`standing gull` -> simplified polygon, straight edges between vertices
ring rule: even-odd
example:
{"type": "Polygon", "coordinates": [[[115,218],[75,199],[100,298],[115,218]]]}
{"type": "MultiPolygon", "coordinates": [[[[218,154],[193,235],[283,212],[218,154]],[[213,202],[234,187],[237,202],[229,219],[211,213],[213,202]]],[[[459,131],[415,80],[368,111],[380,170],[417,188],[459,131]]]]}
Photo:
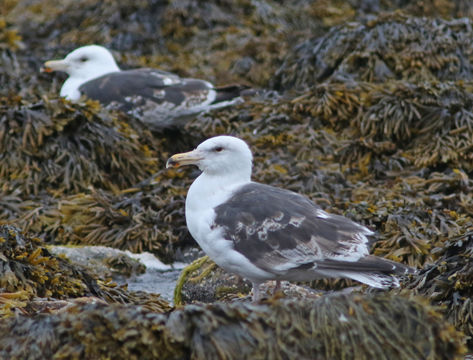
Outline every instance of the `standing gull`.
{"type": "Polygon", "coordinates": [[[194,151],[173,155],[168,161],[166,167],[178,167],[184,165],[197,165],[203,173],[191,184],[186,200],[186,220],[189,231],[207,255],[224,269],[249,279],[253,285],[253,301],[260,299],[259,285],[267,280],[305,281],[328,277],[341,277],[353,279],[377,288],[399,286],[399,280],[393,275],[410,273],[414,270],[405,265],[371,255],[368,250],[368,236],[373,235],[371,230],[342,216],[327,213],[307,198],[294,192],[251,181],[252,154],[245,141],[229,136],[217,136],[204,141],[194,151]]]}
{"type": "Polygon", "coordinates": [[[60,95],[72,101],[77,101],[83,95],[107,105],[132,114],[151,126],[157,129],[179,126],[181,122],[198,113],[235,104],[242,101],[241,94],[245,87],[237,85],[217,87],[204,80],[187,78],[181,78],[175,74],[156,69],[144,68],[129,70],[120,70],[109,50],[101,46],[95,45],[89,45],[78,48],[67,55],[64,59],[46,61],[41,71],[45,72],[60,71],[66,72],[69,76],[60,90],[60,95]]]}

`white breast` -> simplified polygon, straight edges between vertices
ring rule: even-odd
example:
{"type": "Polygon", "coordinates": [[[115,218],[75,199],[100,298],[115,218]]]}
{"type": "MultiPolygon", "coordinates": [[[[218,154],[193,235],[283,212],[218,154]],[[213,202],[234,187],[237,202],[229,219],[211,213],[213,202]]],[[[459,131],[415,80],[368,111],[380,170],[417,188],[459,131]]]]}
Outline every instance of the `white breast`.
{"type": "Polygon", "coordinates": [[[84,82],[82,79],[69,77],[64,83],[60,91],[60,95],[65,98],[72,101],[78,101],[81,95],[79,88],[84,82]]]}
{"type": "Polygon", "coordinates": [[[227,200],[235,190],[244,184],[235,184],[226,188],[221,185],[221,181],[213,181],[203,174],[193,182],[189,190],[186,200],[186,220],[188,228],[191,234],[205,253],[221,267],[230,272],[236,273],[253,281],[264,281],[273,278],[273,275],[257,267],[253,264],[244,256],[240,253],[234,250],[232,241],[224,238],[222,228],[214,226],[215,213],[213,209],[227,200]]]}
{"type": "Polygon", "coordinates": [[[201,242],[207,241],[206,237],[209,233],[214,222],[215,216],[214,208],[226,201],[231,195],[235,189],[239,188],[242,184],[235,184],[229,187],[224,186],[225,181],[215,177],[208,176],[204,172],[194,181],[190,188],[186,198],[186,206],[185,210],[187,226],[191,234],[202,247],[201,242]]]}

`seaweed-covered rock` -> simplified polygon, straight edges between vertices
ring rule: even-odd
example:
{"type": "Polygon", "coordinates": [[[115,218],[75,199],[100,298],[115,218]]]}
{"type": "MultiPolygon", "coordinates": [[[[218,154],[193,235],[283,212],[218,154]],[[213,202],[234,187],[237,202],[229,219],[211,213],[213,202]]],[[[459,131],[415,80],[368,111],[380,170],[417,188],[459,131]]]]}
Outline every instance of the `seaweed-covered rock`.
{"type": "MultiPolygon", "coordinates": [[[[152,181],[139,184],[135,187],[122,190],[114,193],[92,189],[87,193],[79,193],[59,200],[55,199],[37,205],[12,222],[24,229],[43,237],[49,242],[88,245],[102,245],[136,252],[151,251],[165,261],[171,261],[172,257],[177,246],[184,245],[190,241],[190,236],[185,225],[184,208],[184,194],[186,190],[186,184],[180,189],[175,189],[171,184],[176,181],[171,173],[161,170],[154,176],[152,181]]],[[[189,183],[187,178],[184,183],[189,183]]]]}
{"type": "MultiPolygon", "coordinates": [[[[16,1],[6,11],[6,17],[18,30],[29,51],[18,51],[21,66],[36,72],[44,60],[64,55],[79,46],[96,43],[117,51],[114,55],[124,68],[143,66],[157,67],[186,76],[204,78],[218,84],[238,82],[266,87],[287,49],[297,40],[310,34],[323,34],[330,25],[339,24],[358,15],[358,7],[348,2],[333,1],[314,3],[301,0],[283,4],[270,0],[254,2],[245,0],[229,1],[209,1],[203,2],[192,0],[168,1],[156,0],[139,2],[128,0],[115,3],[100,3],[90,0],[67,1],[47,0],[16,1]]],[[[35,87],[44,89],[50,77],[38,76],[35,87]]],[[[58,89],[56,81],[52,86],[56,94],[58,89]]],[[[376,14],[379,9],[372,8],[376,14]]]]}
{"type": "Polygon", "coordinates": [[[132,257],[132,253],[108,247],[100,246],[50,246],[47,250],[56,255],[64,255],[68,258],[70,262],[86,267],[98,277],[107,278],[115,276],[122,276],[129,277],[133,275],[143,274],[146,270],[146,266],[136,258],[132,257]]]}
{"type": "Polygon", "coordinates": [[[215,264],[208,256],[197,259],[183,269],[175,287],[174,296],[174,305],[197,302],[210,303],[217,301],[228,301],[246,295],[251,289],[251,283],[234,274],[226,272],[215,264]]]}
{"type": "Polygon", "coordinates": [[[446,166],[459,167],[469,171],[473,169],[471,162],[472,156],[467,149],[472,145],[469,130],[473,124],[473,118],[469,110],[473,103],[473,98],[472,94],[473,86],[471,82],[456,82],[431,83],[427,82],[417,85],[401,82],[375,88],[365,94],[363,90],[360,95],[368,95],[361,102],[357,110],[361,110],[350,123],[351,133],[355,140],[348,142],[340,152],[341,158],[348,163],[356,161],[363,163],[363,155],[376,159],[383,153],[403,165],[397,167],[405,167],[410,164],[414,164],[417,168],[446,166]],[[390,144],[383,148],[378,144],[390,144]]]}
{"type": "MultiPolygon", "coordinates": [[[[252,286],[249,281],[234,274],[227,272],[215,264],[207,255],[197,259],[183,269],[174,289],[174,304],[178,305],[196,303],[211,303],[217,301],[225,302],[242,301],[251,301],[250,293],[252,286]]],[[[282,281],[278,292],[274,293],[274,289],[276,285],[276,281],[267,281],[260,285],[260,290],[264,296],[277,298],[282,297],[305,299],[317,298],[328,292],[324,289],[336,290],[343,289],[349,286],[353,287],[342,291],[350,292],[356,289],[361,289],[360,283],[347,279],[325,279],[311,282],[308,287],[301,284],[292,283],[288,281],[282,281]]]]}
{"type": "Polygon", "coordinates": [[[99,287],[95,280],[79,268],[75,268],[69,264],[67,260],[62,258],[51,255],[47,249],[41,246],[41,242],[38,238],[27,239],[13,227],[2,226],[0,235],[2,258],[1,285],[2,292],[8,292],[25,291],[35,296],[62,298],[97,294],[99,287]]]}
{"type": "Polygon", "coordinates": [[[73,104],[61,99],[50,100],[46,98],[34,105],[12,96],[0,99],[0,175],[3,180],[0,195],[0,222],[14,223],[24,230],[29,230],[49,241],[113,246],[134,251],[152,251],[168,259],[179,239],[185,243],[187,230],[184,223],[182,202],[185,186],[178,192],[173,186],[180,174],[174,175],[163,170],[165,162],[170,153],[189,137],[171,135],[167,137],[155,137],[141,124],[120,114],[107,111],[94,102],[73,104]]]}
{"type": "MultiPolygon", "coordinates": [[[[172,171],[161,170],[169,154],[190,149],[204,139],[219,134],[232,134],[247,140],[255,154],[254,180],[303,193],[330,212],[344,215],[377,231],[374,253],[421,268],[416,290],[456,309],[446,315],[467,334],[471,334],[467,255],[451,256],[451,242],[468,234],[473,223],[472,184],[471,63],[471,2],[442,0],[380,2],[367,0],[298,1],[288,4],[275,1],[132,1],[98,3],[91,0],[68,1],[48,0],[8,0],[0,3],[5,25],[0,30],[0,123],[0,178],[0,222],[14,223],[49,242],[110,245],[136,251],[149,250],[170,261],[177,247],[190,244],[184,220],[184,198],[196,170],[172,171]],[[152,66],[220,84],[234,82],[283,90],[283,94],[265,90],[242,105],[202,115],[190,121],[182,133],[150,134],[142,125],[123,115],[105,110],[91,102],[72,104],[56,98],[64,76],[38,73],[42,62],[92,42],[110,47],[122,67],[152,66]],[[406,9],[406,13],[378,14],[394,8],[406,9]]],[[[59,300],[36,300],[20,285],[0,297],[4,314],[11,315],[10,307],[31,315],[73,301],[70,294],[59,300]]],[[[156,300],[97,279],[100,301],[132,303],[159,308],[156,300]]],[[[326,281],[317,283],[317,288],[337,289],[348,284],[326,281]]],[[[89,297],[95,294],[86,287],[76,295],[89,297]]],[[[68,277],[64,278],[65,288],[71,288],[68,277]]],[[[48,291],[36,290],[37,297],[48,291]]]]}
{"type": "Polygon", "coordinates": [[[58,358],[79,359],[180,359],[185,358],[200,359],[283,358],[322,359],[460,359],[465,350],[463,343],[464,337],[442,318],[437,311],[422,300],[387,295],[362,296],[327,296],[315,301],[278,301],[261,304],[219,304],[203,306],[191,305],[168,314],[154,314],[136,307],[110,306],[99,304],[72,307],[54,315],[31,318],[17,317],[0,322],[0,357],[12,359],[23,359],[26,355],[30,359],[58,358]],[[32,348],[37,349],[34,353],[30,352],[32,348]]]}
{"type": "Polygon", "coordinates": [[[72,104],[63,100],[44,101],[34,104],[19,105],[16,98],[0,98],[0,175],[4,180],[8,179],[8,186],[13,189],[19,188],[25,194],[46,191],[58,193],[83,190],[95,185],[107,189],[125,188],[149,176],[156,169],[153,154],[146,142],[153,143],[151,134],[144,129],[133,128],[125,121],[101,110],[100,106],[92,102],[85,104],[72,104]]]}
{"type": "Polygon", "coordinates": [[[315,87],[294,101],[293,111],[300,116],[313,116],[312,125],[321,128],[320,122],[338,133],[338,147],[334,151],[340,161],[358,170],[364,175],[373,173],[382,177],[388,172],[405,169],[413,165],[415,169],[452,167],[471,171],[471,155],[468,149],[472,146],[471,135],[472,118],[469,110],[473,102],[471,82],[425,82],[417,85],[402,81],[395,81],[384,84],[361,83],[326,83],[315,87]]]}
{"type": "Polygon", "coordinates": [[[473,348],[473,243],[473,223],[470,223],[469,229],[462,234],[458,236],[451,237],[442,247],[437,247],[431,250],[438,256],[437,261],[433,264],[426,267],[419,275],[416,281],[408,287],[416,293],[427,297],[435,304],[440,305],[442,310],[450,321],[454,324],[456,328],[464,332],[468,337],[469,349],[473,348]]]}
{"type": "Polygon", "coordinates": [[[16,30],[11,28],[11,24],[8,24],[4,17],[2,16],[0,11],[0,50],[9,49],[15,50],[21,46],[21,37],[16,30]]]}
{"type": "Polygon", "coordinates": [[[69,46],[70,51],[77,44],[97,43],[111,46],[119,50],[156,49],[163,42],[160,29],[162,13],[167,1],[155,0],[138,2],[130,0],[123,1],[118,4],[110,3],[98,3],[90,0],[72,1],[34,1],[20,1],[7,13],[7,18],[12,21],[20,27],[24,41],[28,43],[31,49],[38,53],[51,52],[56,50],[60,47],[69,46]],[[50,45],[47,50],[43,45],[47,43],[50,45]]]}
{"type": "Polygon", "coordinates": [[[65,299],[89,296],[97,297],[109,303],[124,303],[141,304],[149,308],[162,311],[170,308],[167,302],[159,298],[159,295],[151,294],[127,292],[125,288],[119,288],[114,284],[101,280],[90,273],[86,268],[71,264],[66,258],[53,255],[42,245],[40,239],[25,237],[16,228],[9,226],[1,226],[0,231],[0,289],[2,301],[0,301],[0,316],[10,315],[11,311],[16,309],[26,311],[24,308],[28,306],[28,301],[36,297],[43,297],[57,299],[65,299]]]}
{"type": "MultiPolygon", "coordinates": [[[[205,3],[193,0],[173,1],[164,13],[162,30],[165,36],[170,36],[172,40],[166,44],[170,54],[179,56],[180,51],[193,55],[184,59],[181,64],[173,61],[173,68],[179,72],[187,72],[191,71],[195,74],[210,74],[212,82],[239,82],[248,83],[254,86],[266,86],[291,42],[295,37],[311,31],[315,33],[323,33],[325,27],[322,20],[312,11],[312,5],[305,1],[298,1],[282,4],[272,1],[251,2],[246,0],[228,1],[209,1],[205,3]]],[[[163,60],[167,64],[172,58],[165,56],[163,60]]]]}
{"type": "MultiPolygon", "coordinates": [[[[468,0],[448,1],[450,0],[428,0],[420,2],[412,1],[395,0],[389,3],[394,8],[402,8],[407,13],[416,16],[425,16],[447,18],[445,19],[468,17],[473,20],[473,4],[468,0]]],[[[368,5],[373,2],[368,1],[368,5]]]]}
{"type": "Polygon", "coordinates": [[[473,39],[472,20],[466,19],[442,20],[438,19],[416,18],[397,13],[385,15],[364,23],[353,23],[332,28],[326,35],[308,40],[298,45],[287,57],[275,76],[274,85],[279,89],[308,89],[314,85],[328,80],[382,82],[389,80],[405,80],[417,82],[428,81],[473,80],[473,52],[470,45],[473,39]]]}

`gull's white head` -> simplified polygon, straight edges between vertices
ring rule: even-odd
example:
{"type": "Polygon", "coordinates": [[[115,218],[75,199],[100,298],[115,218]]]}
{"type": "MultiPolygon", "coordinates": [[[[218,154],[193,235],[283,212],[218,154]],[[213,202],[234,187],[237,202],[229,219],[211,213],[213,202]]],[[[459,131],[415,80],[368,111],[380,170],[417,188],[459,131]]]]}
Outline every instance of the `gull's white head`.
{"type": "Polygon", "coordinates": [[[120,71],[110,51],[101,46],[95,45],[89,45],[78,48],[70,53],[63,60],[52,60],[45,62],[42,71],[48,72],[57,71],[62,71],[67,73],[69,77],[64,84],[61,90],[61,95],[71,100],[77,100],[80,96],[78,89],[83,83],[111,72],[120,71]]]}
{"type": "Polygon", "coordinates": [[[196,165],[206,174],[220,176],[235,176],[247,178],[248,181],[251,177],[252,159],[252,154],[247,144],[241,139],[231,136],[215,136],[201,143],[195,150],[185,153],[173,155],[167,162],[166,167],[178,167],[184,165],[196,165]]]}

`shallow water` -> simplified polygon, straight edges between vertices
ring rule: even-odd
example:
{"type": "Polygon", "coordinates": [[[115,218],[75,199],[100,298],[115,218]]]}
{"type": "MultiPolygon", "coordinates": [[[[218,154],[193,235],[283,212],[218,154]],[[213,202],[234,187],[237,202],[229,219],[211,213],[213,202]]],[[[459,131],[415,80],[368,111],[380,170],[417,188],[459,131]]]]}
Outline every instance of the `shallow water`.
{"type": "Polygon", "coordinates": [[[176,268],[167,270],[147,269],[144,274],[134,275],[128,278],[121,277],[114,278],[118,285],[128,284],[128,290],[133,291],[143,291],[151,293],[160,293],[162,298],[172,303],[173,301],[173,294],[176,282],[180,274],[181,270],[176,268]]]}
{"type": "Polygon", "coordinates": [[[173,264],[165,264],[152,254],[147,252],[137,254],[108,247],[102,246],[50,246],[50,251],[56,254],[62,254],[68,257],[70,261],[85,266],[99,275],[107,272],[107,259],[121,255],[134,259],[146,266],[146,271],[141,274],[134,274],[128,277],[120,274],[112,273],[112,279],[119,285],[127,284],[129,290],[160,294],[162,298],[170,302],[173,302],[173,294],[175,285],[181,271],[187,264],[182,262],[177,262],[173,264]]]}

